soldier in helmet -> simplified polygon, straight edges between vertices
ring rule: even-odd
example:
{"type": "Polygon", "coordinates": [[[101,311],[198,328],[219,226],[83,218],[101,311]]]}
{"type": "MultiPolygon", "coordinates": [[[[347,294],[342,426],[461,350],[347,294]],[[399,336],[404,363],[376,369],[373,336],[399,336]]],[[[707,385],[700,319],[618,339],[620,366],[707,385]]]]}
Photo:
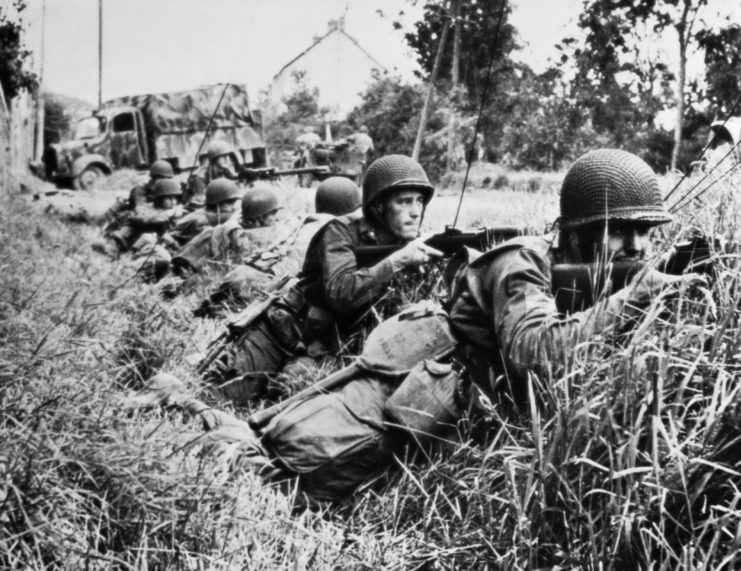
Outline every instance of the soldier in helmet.
{"type": "Polygon", "coordinates": [[[207,154],[207,163],[198,169],[190,176],[186,185],[186,191],[184,197],[184,203],[191,211],[204,205],[205,191],[211,181],[221,178],[236,180],[239,163],[237,152],[228,144],[222,141],[213,141],[209,146],[207,154]]]}
{"type": "Polygon", "coordinates": [[[257,185],[247,190],[242,198],[241,213],[241,226],[244,228],[255,228],[264,227],[272,225],[280,207],[277,195],[268,185],[257,185]]]}
{"type": "MultiPolygon", "coordinates": [[[[338,216],[357,218],[363,215],[360,210],[362,200],[360,188],[352,181],[345,177],[331,177],[318,184],[315,197],[315,212],[308,215],[270,246],[248,258],[244,264],[240,264],[229,272],[224,279],[195,312],[197,316],[213,315],[224,304],[241,307],[254,297],[256,289],[263,291],[270,283],[275,275],[294,275],[300,270],[295,261],[303,261],[312,238],[328,222],[338,216]]],[[[245,214],[245,203],[243,202],[242,226],[247,227],[244,221],[250,217],[245,214]]],[[[254,195],[249,190],[243,199],[252,203],[254,195]]]]}
{"type": "Polygon", "coordinates": [[[406,156],[391,155],[377,160],[369,168],[363,183],[362,199],[363,217],[342,216],[331,220],[316,233],[309,244],[297,285],[286,294],[280,302],[273,305],[239,342],[226,350],[209,377],[220,385],[222,394],[236,402],[243,403],[263,393],[268,380],[292,361],[298,360],[300,369],[312,360],[335,354],[359,326],[360,318],[386,293],[394,278],[403,270],[416,269],[442,254],[426,246],[418,236],[424,211],[434,192],[425,172],[417,162],[406,156]],[[362,245],[401,245],[399,249],[372,267],[360,267],[354,252],[362,245]]]}
{"type": "Polygon", "coordinates": [[[209,227],[224,223],[235,215],[237,211],[237,205],[241,199],[242,192],[235,182],[226,178],[218,178],[209,183],[204,193],[204,206],[192,212],[184,217],[171,232],[164,236],[165,245],[174,250],[178,250],[193,238],[209,227]]]}
{"type": "Polygon", "coordinates": [[[556,242],[540,237],[525,237],[511,240],[473,259],[469,258],[458,267],[451,284],[452,304],[449,314],[453,330],[469,356],[467,367],[473,378],[482,388],[492,390],[487,372],[492,367],[499,382],[507,383],[515,398],[524,398],[528,375],[533,373],[542,378],[558,373],[575,346],[621,323],[626,313],[649,301],[665,287],[695,281],[698,275],[673,276],[652,269],[638,275],[638,279],[587,309],[565,313],[557,306],[551,284],[554,264],[644,260],[649,255],[651,243],[649,237],[652,228],[670,221],[670,216],[663,206],[657,177],[647,164],[637,156],[620,150],[602,149],[587,153],[574,162],[563,181],[560,199],[560,234],[556,242]]]}
{"type": "Polygon", "coordinates": [[[253,250],[256,236],[253,232],[274,225],[276,215],[280,207],[277,195],[269,185],[258,185],[247,190],[241,199],[241,219],[234,217],[217,225],[205,228],[184,246],[173,259],[173,266],[176,272],[181,275],[199,271],[205,262],[211,261],[222,262],[234,261],[238,263],[253,250]]]}
{"type": "Polygon", "coordinates": [[[156,182],[150,195],[151,202],[140,203],[133,209],[120,229],[112,231],[106,233],[105,238],[109,241],[105,244],[96,243],[93,248],[116,255],[131,250],[137,251],[148,241],[157,241],[157,237],[173,227],[176,222],[185,214],[180,202],[182,192],[179,184],[173,178],[160,178],[156,182]]]}
{"type": "Polygon", "coordinates": [[[173,179],[174,173],[171,164],[167,161],[159,159],[151,163],[149,171],[150,177],[146,184],[135,186],[131,191],[129,197],[129,206],[132,211],[140,204],[153,202],[154,196],[154,189],[157,181],[164,179],[173,179]]]}
{"type": "Polygon", "coordinates": [[[147,205],[151,205],[153,201],[153,192],[157,181],[165,179],[173,179],[174,175],[173,169],[169,162],[160,159],[153,162],[150,166],[149,172],[150,178],[145,184],[140,184],[134,187],[130,192],[127,200],[119,199],[116,205],[110,209],[106,216],[108,222],[103,233],[108,234],[120,230],[125,226],[128,218],[131,214],[138,206],[147,205]]]}

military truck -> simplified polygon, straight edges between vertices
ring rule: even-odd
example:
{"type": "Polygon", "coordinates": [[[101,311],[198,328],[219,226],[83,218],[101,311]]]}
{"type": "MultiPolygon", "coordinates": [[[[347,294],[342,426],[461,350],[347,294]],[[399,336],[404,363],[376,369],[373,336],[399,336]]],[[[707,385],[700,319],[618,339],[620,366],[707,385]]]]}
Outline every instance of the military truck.
{"type": "Polygon", "coordinates": [[[102,178],[121,168],[146,169],[154,160],[163,159],[171,163],[176,173],[192,169],[204,161],[209,143],[214,140],[225,141],[237,149],[244,167],[263,168],[268,165],[260,111],[251,109],[245,87],[241,85],[220,84],[179,92],[126,96],[106,101],[88,117],[83,118],[76,124],[72,140],[53,145],[44,153],[44,166],[47,178],[62,186],[71,186],[77,189],[89,189],[95,187],[102,178]]]}

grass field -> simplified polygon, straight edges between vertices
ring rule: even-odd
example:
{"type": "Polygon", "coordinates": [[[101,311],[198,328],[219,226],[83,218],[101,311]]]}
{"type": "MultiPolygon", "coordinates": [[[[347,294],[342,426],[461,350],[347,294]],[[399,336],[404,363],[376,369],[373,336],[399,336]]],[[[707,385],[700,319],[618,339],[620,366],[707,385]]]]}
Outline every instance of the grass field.
{"type": "MultiPolygon", "coordinates": [[[[632,336],[616,349],[600,338],[576,350],[568,374],[542,390],[539,405],[519,417],[491,409],[491,432],[484,441],[464,440],[439,456],[401,469],[333,511],[292,513],[290,494],[262,486],[255,475],[230,469],[223,457],[210,457],[191,444],[203,433],[197,423],[175,411],[130,411],[120,402],[157,370],[168,370],[193,383],[192,355],[202,352],[220,323],[190,315],[224,269],[215,269],[191,282],[176,301],[164,301],[153,286],[140,283],[128,263],[110,261],[90,251],[98,231],[94,225],[69,222],[22,197],[3,191],[0,195],[0,477],[0,566],[11,569],[497,569],[570,569],[734,569],[740,565],[741,414],[738,379],[741,354],[739,256],[727,255],[711,288],[657,301],[632,336]]],[[[480,188],[490,174],[481,166],[465,199],[457,226],[524,225],[543,230],[558,213],[557,177],[521,176],[523,190],[480,188]]],[[[674,240],[694,227],[735,240],[739,233],[741,178],[728,176],[680,215],[656,240],[674,240]]],[[[459,178],[431,203],[424,226],[430,232],[452,223],[458,199],[459,178]]],[[[284,228],[310,209],[313,190],[282,187],[284,228]]],[[[279,228],[265,238],[265,244],[281,233],[279,228]]],[[[682,185],[690,189],[697,176],[682,185]]]]}

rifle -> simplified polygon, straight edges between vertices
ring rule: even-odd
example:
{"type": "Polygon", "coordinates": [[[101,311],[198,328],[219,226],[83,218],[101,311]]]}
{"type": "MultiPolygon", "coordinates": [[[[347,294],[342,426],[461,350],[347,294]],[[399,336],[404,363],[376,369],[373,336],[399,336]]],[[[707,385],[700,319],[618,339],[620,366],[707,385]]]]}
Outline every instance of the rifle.
{"type": "Polygon", "coordinates": [[[307,167],[279,170],[274,167],[258,168],[251,168],[243,167],[238,170],[238,179],[244,183],[249,184],[259,180],[274,180],[282,176],[307,174],[318,175],[329,174],[330,170],[328,166],[315,166],[311,167],[307,167]]]}
{"type": "MultiPolygon", "coordinates": [[[[464,247],[472,248],[484,252],[496,244],[528,233],[525,228],[513,227],[482,228],[478,230],[465,232],[459,229],[448,226],[444,232],[436,234],[425,240],[425,244],[442,252],[447,257],[451,256],[464,247]]],[[[358,266],[363,267],[372,266],[401,248],[406,244],[396,244],[394,245],[383,245],[361,246],[356,250],[356,258],[358,266]]]]}
{"type": "Polygon", "coordinates": [[[220,333],[209,343],[206,354],[196,367],[197,373],[202,375],[218,357],[228,344],[242,335],[247,328],[266,312],[275,301],[280,298],[287,286],[293,283],[290,276],[286,275],[278,280],[268,288],[265,299],[255,300],[241,311],[228,320],[220,333]]]}
{"type": "MultiPolygon", "coordinates": [[[[619,261],[606,264],[597,263],[589,264],[557,264],[552,267],[551,287],[558,310],[562,313],[570,313],[583,310],[593,306],[595,301],[603,295],[618,291],[627,286],[631,279],[649,265],[644,259],[637,261],[619,261]],[[609,283],[611,291],[604,291],[609,283]]],[[[720,239],[698,234],[685,241],[675,244],[671,252],[660,260],[656,267],[658,271],[674,275],[680,275],[686,272],[696,272],[710,275],[717,259],[714,254],[724,249],[720,239]]]]}

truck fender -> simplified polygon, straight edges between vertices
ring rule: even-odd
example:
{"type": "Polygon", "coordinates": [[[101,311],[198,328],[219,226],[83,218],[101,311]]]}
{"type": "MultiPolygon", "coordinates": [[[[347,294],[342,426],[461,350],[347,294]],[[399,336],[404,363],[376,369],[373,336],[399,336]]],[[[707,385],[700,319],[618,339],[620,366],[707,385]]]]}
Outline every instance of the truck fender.
{"type": "Polygon", "coordinates": [[[88,166],[93,165],[98,167],[107,175],[111,174],[112,170],[106,159],[101,154],[89,154],[77,158],[73,163],[71,175],[75,177],[81,174],[88,166]]]}

